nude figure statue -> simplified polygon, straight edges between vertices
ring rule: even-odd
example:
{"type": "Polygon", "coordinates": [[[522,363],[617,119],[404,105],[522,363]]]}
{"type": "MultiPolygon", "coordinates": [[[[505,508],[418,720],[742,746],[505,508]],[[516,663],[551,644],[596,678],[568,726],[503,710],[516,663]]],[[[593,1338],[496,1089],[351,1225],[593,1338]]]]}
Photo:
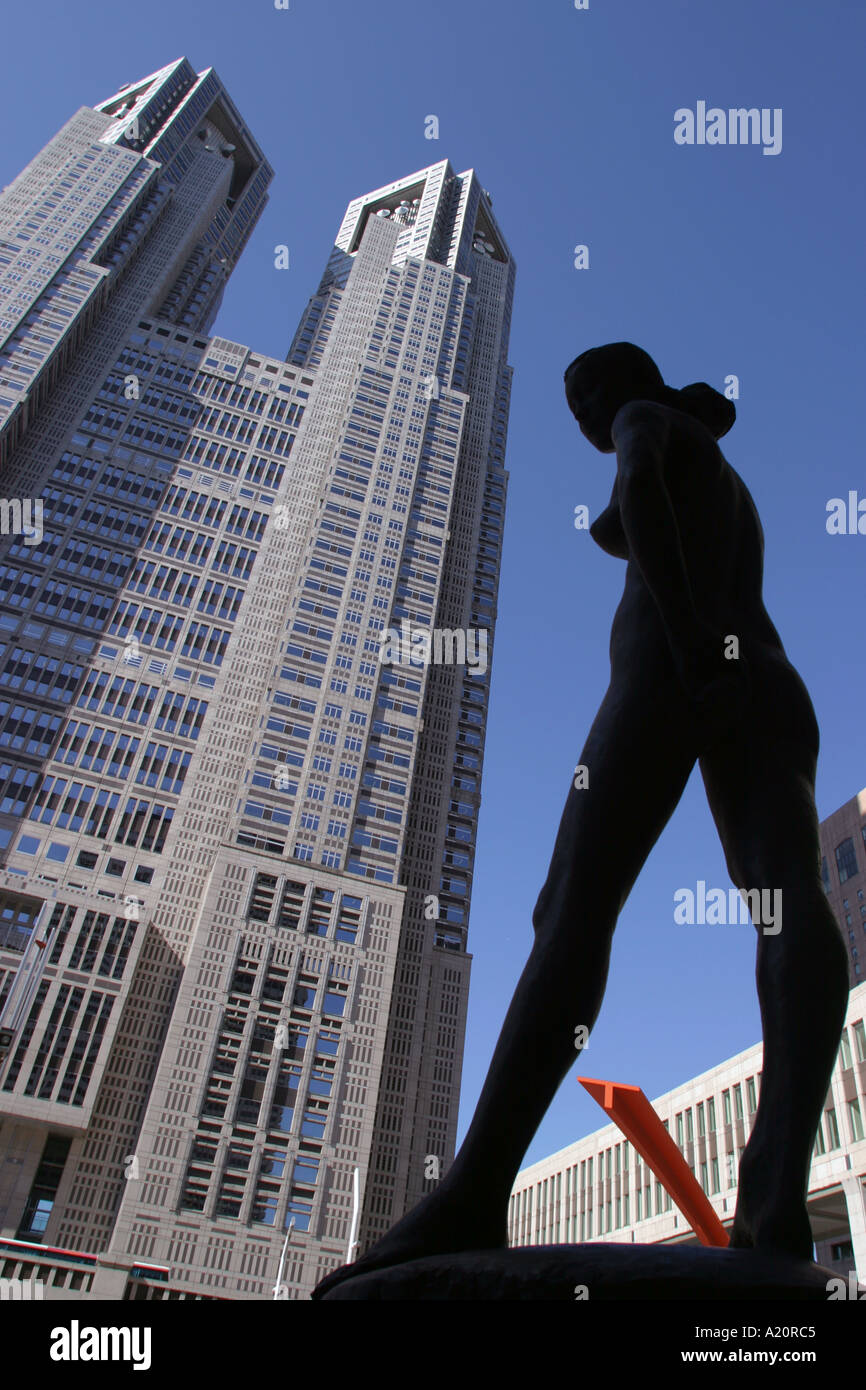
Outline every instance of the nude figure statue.
{"type": "Polygon", "coordinates": [[[440,1184],[355,1263],[338,1269],[319,1284],[312,1297],[320,1298],[341,1280],[424,1256],[505,1247],[507,1203],[524,1152],[575,1057],[575,1026],[592,1027],[601,1008],[616,920],[648,855],[672,814],[697,760],[732,880],[739,889],[781,890],[782,924],[778,934],[757,934],[757,984],[764,1043],[762,1084],[755,1122],[739,1166],[738,1197],[729,1246],[811,1259],[813,1241],[805,1202],[812,1149],[841,1035],[848,993],[847,956],[842,934],[822,889],[814,784],[820,734],[805,683],[790,663],[762,600],[763,534],[754,501],[716,442],[735,422],[734,404],[703,382],[678,391],[666,386],[653,358],[630,343],[615,343],[584,352],[565,370],[566,399],[583,435],[601,454],[616,454],[616,477],[609,505],[589,530],[604,551],[627,562],[623,597],[613,620],[610,644],[611,681],[580,755],[589,783],[569,789],[547,877],[533,912],[534,944],[505,1019],[473,1118],[456,1158],[440,1184]],[[730,636],[738,638],[739,656],[728,658],[730,636]]]}

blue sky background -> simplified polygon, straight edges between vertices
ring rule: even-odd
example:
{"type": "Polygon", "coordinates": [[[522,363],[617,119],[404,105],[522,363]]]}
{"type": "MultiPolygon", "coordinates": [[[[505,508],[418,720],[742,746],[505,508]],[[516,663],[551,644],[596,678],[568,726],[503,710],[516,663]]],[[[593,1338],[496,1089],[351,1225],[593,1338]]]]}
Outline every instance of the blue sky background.
{"type": "MultiPolygon", "coordinates": [[[[866,15],[858,0],[728,0],[724,7],[685,0],[590,0],[590,10],[575,11],[572,0],[444,0],[418,6],[394,0],[295,0],[282,12],[269,0],[156,0],[137,6],[87,2],[7,8],[2,28],[8,62],[0,95],[0,182],[8,183],[72,113],[185,54],[199,70],[214,65],[276,171],[269,204],[232,279],[214,332],[283,358],[350,198],[447,157],[457,170],[476,168],[518,265],[510,357],[515,372],[507,457],[511,477],[470,937],[474,957],[461,1112],[464,1133],[514,986],[531,944],[531,911],[544,878],[571,772],[607,682],[609,628],[625,569],[572,527],[577,502],[596,514],[607,503],[615,464],[584,442],[563,401],[562,369],[583,348],[625,337],[650,350],[671,385],[740,377],[739,420],[722,447],[755,496],[766,531],[766,600],[788,651],[810,688],[823,733],[817,808],[824,818],[865,785],[862,639],[865,536],[828,536],[826,500],[866,486],[860,425],[864,392],[862,78],[866,15]],[[783,108],[782,153],[765,157],[760,147],[679,147],[673,142],[674,110],[709,105],[783,108]],[[291,270],[275,271],[273,247],[290,246],[291,270]],[[588,244],[590,269],[574,270],[573,247],[588,244]],[[439,141],[423,138],[428,114],[440,118],[439,141]]],[[[675,926],[675,889],[730,883],[697,773],[620,918],[604,1010],[580,1066],[563,1085],[526,1158],[532,1161],[599,1127],[604,1116],[573,1079],[579,1073],[638,1084],[653,1098],[759,1039],[752,927],[675,926]]],[[[634,778],[653,776],[651,755],[634,778]]]]}

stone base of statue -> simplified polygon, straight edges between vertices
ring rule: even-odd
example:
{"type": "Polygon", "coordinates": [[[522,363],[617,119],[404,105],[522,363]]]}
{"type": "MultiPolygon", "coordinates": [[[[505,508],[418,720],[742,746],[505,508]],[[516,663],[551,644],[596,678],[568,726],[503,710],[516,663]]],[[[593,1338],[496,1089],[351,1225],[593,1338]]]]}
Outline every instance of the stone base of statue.
{"type": "Polygon", "coordinates": [[[827,1301],[832,1272],[808,1260],[750,1251],[688,1245],[663,1246],[614,1243],[538,1246],[475,1251],[427,1257],[347,1279],[323,1296],[323,1300],[386,1301],[501,1300],[586,1302],[641,1300],[694,1301],[778,1300],[827,1301]]]}

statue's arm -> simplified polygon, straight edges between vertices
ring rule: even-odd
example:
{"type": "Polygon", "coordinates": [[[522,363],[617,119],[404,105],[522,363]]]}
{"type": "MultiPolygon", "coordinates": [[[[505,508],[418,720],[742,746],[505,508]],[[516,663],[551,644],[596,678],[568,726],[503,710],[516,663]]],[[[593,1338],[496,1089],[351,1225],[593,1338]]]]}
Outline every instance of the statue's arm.
{"type": "Polygon", "coordinates": [[[647,402],[632,402],[620,409],[611,430],[617,458],[617,484],[620,517],[631,555],[658,609],[678,671],[689,692],[700,690],[724,656],[720,637],[697,608],[686,565],[676,513],[665,480],[665,461],[671,427],[664,411],[647,402]]]}

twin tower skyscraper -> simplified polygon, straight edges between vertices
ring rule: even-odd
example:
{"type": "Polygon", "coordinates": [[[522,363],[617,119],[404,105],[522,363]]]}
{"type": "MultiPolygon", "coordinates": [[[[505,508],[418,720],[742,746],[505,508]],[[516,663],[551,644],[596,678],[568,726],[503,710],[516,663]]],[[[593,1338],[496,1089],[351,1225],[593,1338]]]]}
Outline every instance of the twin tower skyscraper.
{"type": "Polygon", "coordinates": [[[180,60],[72,117],[0,197],[0,577],[0,1154],[0,1255],[58,1273],[55,1297],[271,1297],[280,1267],[282,1297],[304,1298],[326,1271],[375,1240],[443,1176],[453,1152],[469,978],[467,935],[507,482],[504,460],[511,377],[507,356],[515,265],[478,177],[442,161],[352,201],[284,362],[210,334],[225,284],[265,204],[272,170],[215,73],[180,60]],[[81,1279],[66,1282],[59,1249],[78,1253],[81,1279]],[[385,650],[388,633],[406,637],[399,652],[385,650]]]}

